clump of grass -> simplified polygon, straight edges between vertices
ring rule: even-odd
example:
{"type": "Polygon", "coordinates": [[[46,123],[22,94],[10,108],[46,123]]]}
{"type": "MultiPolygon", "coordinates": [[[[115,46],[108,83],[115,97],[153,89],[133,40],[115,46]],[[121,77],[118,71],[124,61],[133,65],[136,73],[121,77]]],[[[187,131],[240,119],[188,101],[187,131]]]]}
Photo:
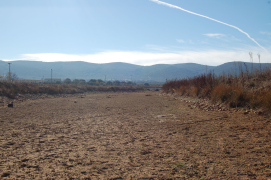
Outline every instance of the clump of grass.
{"type": "Polygon", "coordinates": [[[269,89],[265,91],[265,92],[258,96],[259,98],[260,104],[262,101],[262,104],[261,104],[264,108],[269,109],[271,109],[271,88],[269,88],[269,89]]]}
{"type": "Polygon", "coordinates": [[[244,106],[249,99],[249,96],[245,93],[243,89],[238,86],[234,85],[223,84],[221,83],[213,88],[211,93],[210,96],[211,99],[216,102],[217,101],[224,102],[228,102],[230,107],[239,107],[244,106]]]}
{"type": "Polygon", "coordinates": [[[232,90],[231,90],[229,85],[221,83],[221,84],[218,85],[213,88],[211,93],[211,97],[213,101],[218,101],[225,102],[228,98],[229,100],[230,95],[232,90]]]}
{"type": "Polygon", "coordinates": [[[190,91],[191,91],[192,94],[196,96],[199,96],[200,90],[200,88],[195,86],[192,86],[190,91]]]}

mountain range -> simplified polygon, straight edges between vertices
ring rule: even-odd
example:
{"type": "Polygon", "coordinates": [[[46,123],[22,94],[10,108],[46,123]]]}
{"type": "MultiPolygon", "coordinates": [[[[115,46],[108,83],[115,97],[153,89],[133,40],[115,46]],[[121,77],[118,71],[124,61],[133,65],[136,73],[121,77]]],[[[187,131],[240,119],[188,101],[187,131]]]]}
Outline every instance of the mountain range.
{"type": "MultiPolygon", "coordinates": [[[[113,63],[99,64],[83,62],[51,62],[29,61],[11,61],[10,69],[12,73],[16,74],[19,79],[31,79],[40,80],[44,78],[51,78],[51,68],[52,70],[52,78],[60,78],[63,80],[67,78],[74,79],[83,79],[87,80],[91,79],[114,80],[122,80],[138,82],[164,82],[168,79],[178,79],[196,76],[208,72],[213,72],[217,75],[224,73],[238,74],[240,66],[244,72],[252,70],[252,64],[254,70],[257,69],[270,67],[270,63],[264,63],[260,64],[258,63],[230,62],[217,66],[209,66],[192,63],[186,63],[170,65],[168,64],[160,64],[149,66],[142,66],[119,62],[113,63]]],[[[8,62],[4,61],[0,61],[0,74],[3,75],[7,74],[9,70],[8,62]]]]}

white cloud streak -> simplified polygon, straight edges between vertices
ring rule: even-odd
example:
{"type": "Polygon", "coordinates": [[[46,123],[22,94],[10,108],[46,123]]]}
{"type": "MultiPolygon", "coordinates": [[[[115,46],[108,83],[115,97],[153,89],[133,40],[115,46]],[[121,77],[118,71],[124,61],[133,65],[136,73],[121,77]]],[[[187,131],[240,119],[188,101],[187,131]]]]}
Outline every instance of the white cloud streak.
{"type": "Polygon", "coordinates": [[[271,32],[264,32],[262,31],[259,33],[264,34],[271,35],[271,32]]]}
{"type": "Polygon", "coordinates": [[[177,39],[177,42],[182,43],[186,42],[185,41],[181,39],[177,39]]]}
{"type": "Polygon", "coordinates": [[[220,38],[226,36],[223,34],[214,34],[208,33],[210,34],[203,34],[206,36],[211,37],[220,38]]]}
{"type": "MultiPolygon", "coordinates": [[[[85,55],[66,54],[56,53],[25,54],[19,59],[24,60],[30,60],[48,62],[59,62],[82,61],[92,63],[101,63],[121,62],[134,64],[139,65],[147,66],[157,64],[168,64],[191,63],[196,63],[206,65],[214,66],[222,64],[227,62],[240,61],[249,62],[250,60],[247,50],[232,50],[226,51],[210,50],[205,51],[187,51],[165,52],[150,52],[128,51],[111,51],[85,55]]],[[[262,63],[270,61],[271,57],[271,53],[265,52],[260,52],[261,56],[261,61],[262,63]]],[[[254,54],[258,53],[260,49],[253,49],[254,54]]]]}
{"type": "Polygon", "coordinates": [[[155,2],[155,3],[164,5],[169,7],[178,9],[189,13],[192,14],[205,18],[206,18],[213,21],[220,23],[233,28],[236,29],[247,36],[247,37],[255,43],[260,47],[266,51],[268,52],[267,49],[266,49],[262,46],[254,39],[247,33],[239,28],[237,27],[223,22],[209,17],[207,16],[202,15],[188,10],[182,8],[178,6],[173,5],[168,3],[157,0],[149,0],[154,2],[155,2]]]}

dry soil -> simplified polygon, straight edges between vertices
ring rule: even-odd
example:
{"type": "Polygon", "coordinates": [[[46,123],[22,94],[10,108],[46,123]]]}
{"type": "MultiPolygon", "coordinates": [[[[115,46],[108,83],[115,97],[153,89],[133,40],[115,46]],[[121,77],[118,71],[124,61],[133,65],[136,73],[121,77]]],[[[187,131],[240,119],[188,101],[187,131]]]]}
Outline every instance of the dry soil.
{"type": "Polygon", "coordinates": [[[90,94],[82,96],[38,99],[15,103],[13,108],[4,107],[0,108],[0,179],[271,179],[271,123],[270,118],[240,111],[236,112],[232,110],[221,111],[196,108],[192,108],[190,102],[182,100],[156,92],[142,92],[138,93],[112,93],[90,94]]]}

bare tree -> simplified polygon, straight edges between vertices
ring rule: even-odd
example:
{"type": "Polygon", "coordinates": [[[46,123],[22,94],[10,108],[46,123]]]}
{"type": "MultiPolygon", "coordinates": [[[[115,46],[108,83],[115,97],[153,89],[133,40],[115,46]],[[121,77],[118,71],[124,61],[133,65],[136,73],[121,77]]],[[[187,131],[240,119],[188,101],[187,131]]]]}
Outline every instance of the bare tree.
{"type": "Polygon", "coordinates": [[[250,71],[253,71],[253,52],[250,51],[249,53],[250,59],[251,64],[252,62],[252,70],[250,71]]]}
{"type": "Polygon", "coordinates": [[[6,76],[5,77],[7,81],[19,80],[17,79],[19,79],[17,75],[16,74],[11,72],[7,72],[6,76]]]}
{"type": "Polygon", "coordinates": [[[259,53],[257,54],[259,61],[260,67],[260,71],[261,73],[261,68],[260,57],[261,55],[259,53]]]}

